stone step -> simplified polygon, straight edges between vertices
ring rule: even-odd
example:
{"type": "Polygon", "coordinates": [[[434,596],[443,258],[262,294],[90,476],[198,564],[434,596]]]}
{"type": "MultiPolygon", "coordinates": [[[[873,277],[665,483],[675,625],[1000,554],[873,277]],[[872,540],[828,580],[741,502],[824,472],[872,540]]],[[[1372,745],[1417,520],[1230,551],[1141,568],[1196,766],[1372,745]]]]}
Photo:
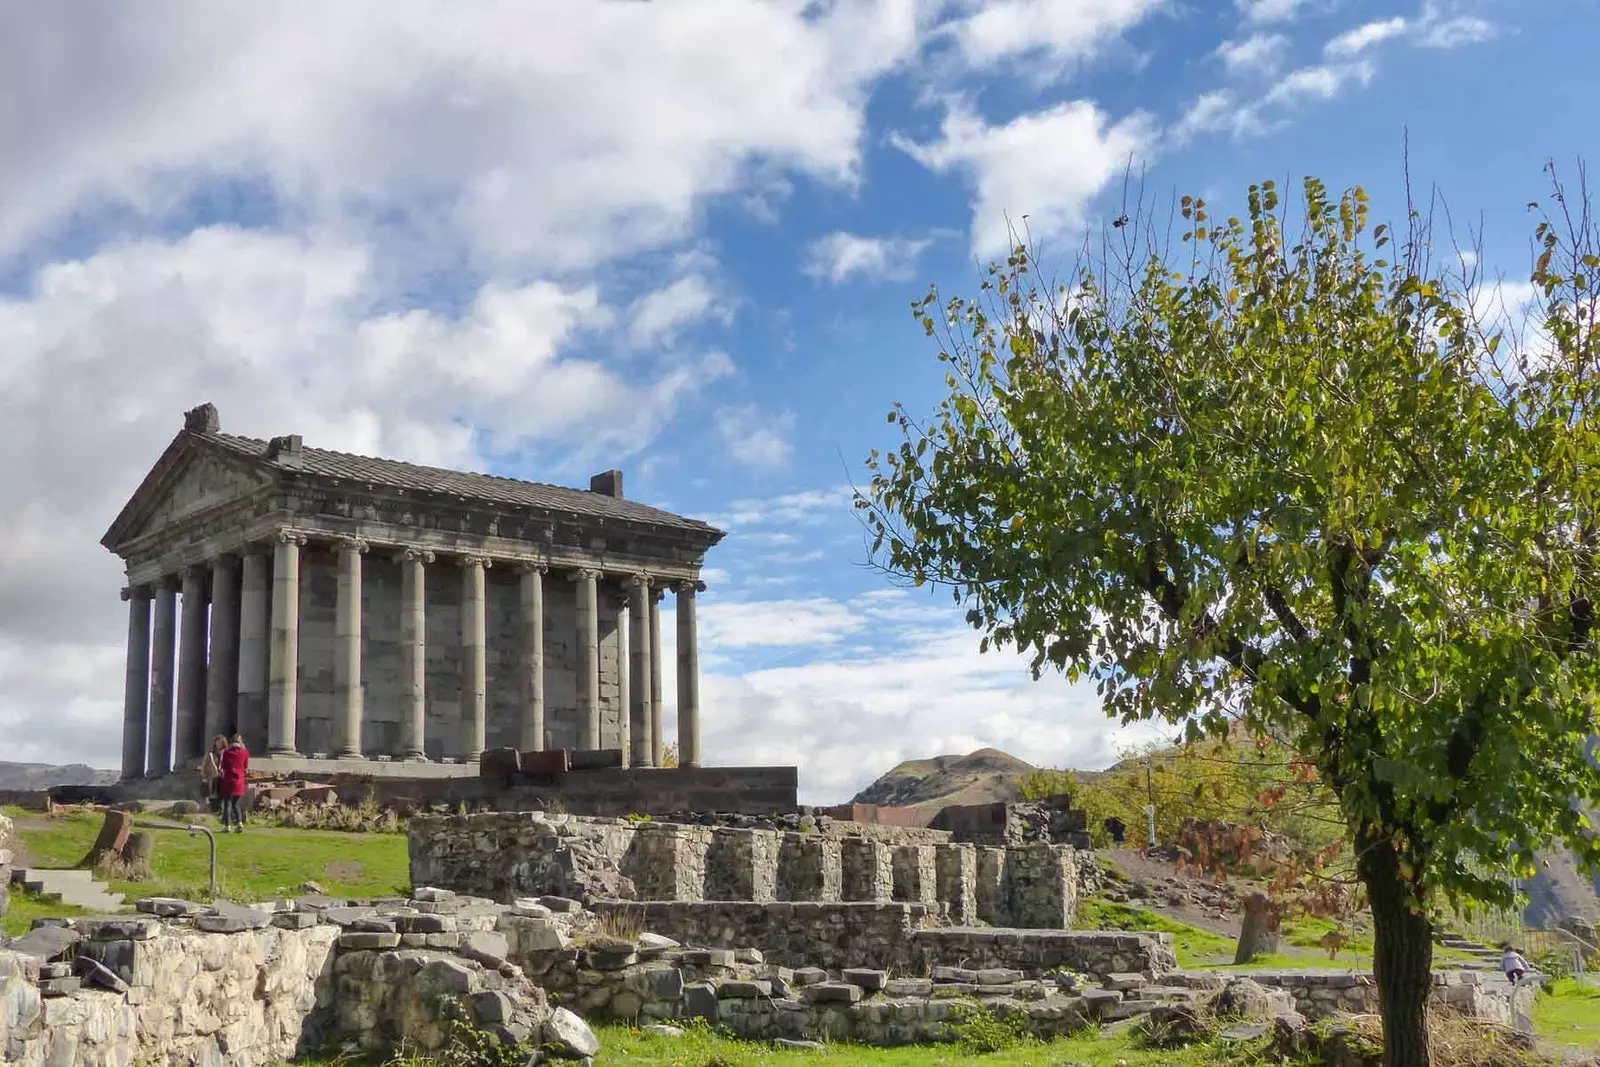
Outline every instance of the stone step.
{"type": "Polygon", "coordinates": [[[96,912],[114,912],[126,908],[126,899],[120,894],[112,893],[105,884],[95,879],[91,871],[71,869],[18,868],[13,870],[13,882],[48,900],[96,912]]]}

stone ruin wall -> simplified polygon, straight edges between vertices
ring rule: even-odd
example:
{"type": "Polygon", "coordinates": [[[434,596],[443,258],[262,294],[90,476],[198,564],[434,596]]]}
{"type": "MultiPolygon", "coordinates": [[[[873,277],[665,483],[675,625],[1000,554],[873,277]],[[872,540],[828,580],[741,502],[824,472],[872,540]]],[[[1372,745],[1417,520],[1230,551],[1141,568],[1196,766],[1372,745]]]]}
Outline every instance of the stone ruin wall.
{"type": "Polygon", "coordinates": [[[1092,854],[1042,842],[1011,848],[944,843],[889,844],[878,838],[646,822],[522,812],[413,817],[409,830],[412,883],[435,885],[503,901],[544,894],[589,899],[697,902],[707,901],[916,903],[925,907],[933,921],[960,926],[981,922],[1004,927],[1064,929],[1072,925],[1085,882],[1093,876],[1092,854]]]}
{"type": "MultiPolygon", "coordinates": [[[[1168,935],[923,928],[927,906],[916,903],[610,903],[597,914],[568,899],[519,900],[508,906],[425,887],[408,899],[350,902],[311,897],[253,907],[140,901],[144,916],[40,921],[32,934],[0,950],[0,1063],[24,1065],[267,1067],[304,1052],[387,1051],[404,1043],[428,1051],[443,1041],[442,997],[453,998],[476,1025],[502,1041],[553,1040],[573,1056],[592,1055],[599,1046],[581,1018],[639,1023],[704,1018],[749,1038],[831,1039],[882,1045],[953,1040],[958,1022],[976,1008],[1019,1018],[1025,1030],[1044,1038],[1224,997],[1258,1004],[1268,1017],[1298,1011],[1313,1020],[1341,1011],[1371,1009],[1371,976],[1328,974],[1226,975],[1176,972],[1168,935]],[[622,938],[614,911],[630,910],[650,928],[622,938]],[[685,940],[717,947],[687,947],[654,927],[701,923],[685,940]],[[902,945],[903,957],[870,956],[880,938],[902,945]]],[[[1435,976],[1435,1002],[1488,1022],[1504,1021],[1527,1009],[1532,991],[1515,992],[1498,974],[1463,972],[1435,976]]]]}

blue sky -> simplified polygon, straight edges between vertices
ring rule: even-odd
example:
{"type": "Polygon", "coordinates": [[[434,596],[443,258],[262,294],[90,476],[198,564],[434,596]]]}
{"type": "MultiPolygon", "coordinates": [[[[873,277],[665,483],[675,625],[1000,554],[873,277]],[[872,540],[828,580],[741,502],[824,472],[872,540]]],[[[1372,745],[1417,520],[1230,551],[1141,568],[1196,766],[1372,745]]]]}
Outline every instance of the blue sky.
{"type": "Polygon", "coordinates": [[[908,307],[931,284],[969,294],[1022,215],[1055,266],[1119,211],[1122,179],[1130,163],[1156,198],[1193,193],[1236,212],[1251,181],[1364,183],[1378,218],[1401,218],[1406,141],[1414,189],[1441,187],[1460,230],[1483,227],[1482,266],[1514,299],[1526,289],[1531,200],[1544,195],[1547,158],[1571,170],[1596,137],[1593,2],[1481,0],[860,0],[810,4],[691,0],[649,3],[313,4],[39,4],[0,0],[0,267],[0,476],[10,507],[0,551],[0,758],[116,763],[122,655],[118,565],[96,541],[192,404],[215,400],[227,430],[572,484],[609,465],[625,469],[628,495],[725,525],[702,605],[707,757],[718,763],[799,763],[804,800],[842,800],[897,760],[995,745],[1043,765],[1102,766],[1121,742],[1087,693],[1052,678],[1034,684],[1015,656],[978,653],[953,604],[897,590],[870,569],[846,491],[870,449],[895,443],[883,415],[895,400],[926,411],[940,396],[941,370],[908,307]]]}

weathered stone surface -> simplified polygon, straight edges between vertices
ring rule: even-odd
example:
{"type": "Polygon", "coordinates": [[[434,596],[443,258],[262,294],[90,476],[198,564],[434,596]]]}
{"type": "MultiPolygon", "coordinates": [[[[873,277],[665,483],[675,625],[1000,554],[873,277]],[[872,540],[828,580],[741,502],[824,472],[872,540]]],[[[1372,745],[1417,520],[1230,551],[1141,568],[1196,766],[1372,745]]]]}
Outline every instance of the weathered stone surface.
{"type": "Polygon", "coordinates": [[[718,999],[742,999],[772,996],[772,987],[770,982],[757,980],[732,980],[719,983],[717,989],[718,999]]]}
{"type": "Polygon", "coordinates": [[[45,962],[59,958],[81,939],[78,932],[70,928],[55,926],[36,926],[33,930],[5,946],[9,951],[32,957],[45,962]]]}
{"type": "Polygon", "coordinates": [[[316,913],[298,911],[276,912],[271,918],[271,924],[282,929],[295,930],[304,929],[318,925],[320,919],[316,913]]]}
{"type": "Polygon", "coordinates": [[[589,1057],[597,1054],[600,1047],[598,1039],[584,1020],[566,1008],[557,1008],[544,1023],[543,1036],[546,1043],[553,1045],[574,1058],[589,1057]]]}
{"type": "Polygon", "coordinates": [[[863,992],[859,986],[842,982],[825,982],[805,987],[803,994],[806,1000],[813,1002],[832,1002],[854,1004],[862,998],[863,992]]]}
{"type": "Polygon", "coordinates": [[[346,950],[366,950],[396,948],[400,943],[400,934],[392,932],[370,931],[356,931],[342,934],[339,938],[339,948],[346,950]]]}
{"type": "Polygon", "coordinates": [[[141,898],[134,905],[139,912],[151,914],[161,917],[175,917],[185,915],[200,909],[201,905],[175,898],[141,898]]]}
{"type": "Polygon", "coordinates": [[[120,976],[99,961],[89,956],[78,956],[75,962],[81,978],[86,982],[117,993],[126,993],[130,987],[120,976]]]}
{"type": "Polygon", "coordinates": [[[707,981],[682,985],[682,1012],[688,1018],[705,1018],[713,1020],[717,1019],[717,994],[715,986],[707,981]]]}
{"type": "Polygon", "coordinates": [[[92,941],[105,940],[148,940],[162,933],[162,924],[154,918],[134,917],[90,917],[72,920],[72,926],[84,939],[92,941]]]}
{"type": "Polygon", "coordinates": [[[875,992],[883,989],[887,980],[887,973],[881,970],[858,968],[846,968],[841,973],[841,981],[861,987],[864,991],[875,992]]]}

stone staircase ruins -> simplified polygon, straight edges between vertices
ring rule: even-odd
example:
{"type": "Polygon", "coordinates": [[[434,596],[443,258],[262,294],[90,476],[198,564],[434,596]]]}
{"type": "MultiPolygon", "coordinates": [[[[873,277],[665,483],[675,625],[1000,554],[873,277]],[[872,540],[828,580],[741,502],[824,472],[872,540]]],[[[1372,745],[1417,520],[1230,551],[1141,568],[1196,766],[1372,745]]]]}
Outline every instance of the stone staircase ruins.
{"type": "Polygon", "coordinates": [[[105,883],[95,879],[92,871],[84,869],[19,868],[12,870],[12,882],[45,899],[99,913],[115,912],[127,907],[124,895],[111,892],[105,883]]]}

